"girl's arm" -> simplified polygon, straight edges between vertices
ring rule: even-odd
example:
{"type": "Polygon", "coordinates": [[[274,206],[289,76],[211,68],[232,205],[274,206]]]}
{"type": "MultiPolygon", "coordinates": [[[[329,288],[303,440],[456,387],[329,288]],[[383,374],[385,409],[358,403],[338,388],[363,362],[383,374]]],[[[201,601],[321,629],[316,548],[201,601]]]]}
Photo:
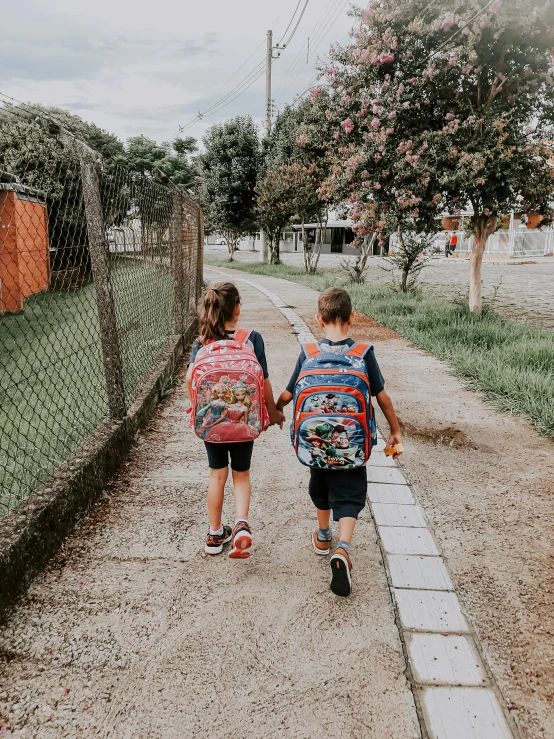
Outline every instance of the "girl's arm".
{"type": "Polygon", "coordinates": [[[186,384],[188,396],[190,401],[192,402],[192,370],[193,366],[191,362],[187,370],[186,379],[186,384]]]}
{"type": "Polygon", "coordinates": [[[264,397],[270,420],[270,425],[279,425],[282,429],[285,418],[281,410],[277,408],[274,399],[272,387],[270,380],[267,377],[264,381],[264,397]]]}
{"type": "MultiPolygon", "coordinates": [[[[387,448],[403,442],[402,441],[402,435],[399,423],[391,400],[387,393],[383,390],[375,397],[389,425],[390,431],[389,437],[387,443],[387,448]]],[[[396,454],[392,456],[395,460],[400,454],[396,454]]]]}

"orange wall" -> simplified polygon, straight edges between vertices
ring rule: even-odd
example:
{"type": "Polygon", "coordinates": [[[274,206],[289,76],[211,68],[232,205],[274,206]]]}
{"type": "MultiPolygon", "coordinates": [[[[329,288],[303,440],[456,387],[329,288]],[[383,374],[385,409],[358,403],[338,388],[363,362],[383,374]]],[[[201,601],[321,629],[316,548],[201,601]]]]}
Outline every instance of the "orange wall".
{"type": "Polygon", "coordinates": [[[0,312],[16,312],[22,310],[24,298],[48,288],[49,282],[49,263],[48,240],[46,208],[42,204],[18,199],[16,193],[0,191],[0,312]]]}

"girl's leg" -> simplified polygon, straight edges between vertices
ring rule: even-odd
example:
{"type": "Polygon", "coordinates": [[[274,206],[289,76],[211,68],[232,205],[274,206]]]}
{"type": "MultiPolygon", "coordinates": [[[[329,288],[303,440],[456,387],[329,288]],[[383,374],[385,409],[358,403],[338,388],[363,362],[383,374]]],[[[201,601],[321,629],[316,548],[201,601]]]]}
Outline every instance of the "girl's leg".
{"type": "Polygon", "coordinates": [[[232,470],[234,489],[234,495],[236,519],[241,519],[248,520],[251,493],[250,470],[238,472],[237,470],[232,470]]]}
{"type": "Polygon", "coordinates": [[[228,475],[228,467],[220,469],[210,469],[210,474],[207,495],[207,503],[210,526],[212,530],[216,530],[220,528],[222,521],[222,510],[224,498],[224,491],[225,485],[228,475]]]}

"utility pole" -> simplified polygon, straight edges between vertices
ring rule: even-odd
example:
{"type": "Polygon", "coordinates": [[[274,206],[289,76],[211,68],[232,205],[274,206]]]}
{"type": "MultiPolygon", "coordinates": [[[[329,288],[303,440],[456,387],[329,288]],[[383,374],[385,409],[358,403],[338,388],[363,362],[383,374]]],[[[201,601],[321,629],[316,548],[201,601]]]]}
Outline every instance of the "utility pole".
{"type": "MultiPolygon", "coordinates": [[[[271,131],[272,117],[271,82],[273,51],[273,31],[268,29],[267,34],[266,74],[265,108],[266,118],[266,135],[269,136],[271,131]]],[[[260,252],[259,261],[265,263],[268,261],[268,251],[267,238],[265,233],[261,230],[260,237],[260,252]]]]}
{"type": "Polygon", "coordinates": [[[273,47],[273,34],[272,30],[267,30],[267,43],[266,66],[266,133],[269,137],[271,131],[272,117],[271,81],[272,71],[273,47]]]}

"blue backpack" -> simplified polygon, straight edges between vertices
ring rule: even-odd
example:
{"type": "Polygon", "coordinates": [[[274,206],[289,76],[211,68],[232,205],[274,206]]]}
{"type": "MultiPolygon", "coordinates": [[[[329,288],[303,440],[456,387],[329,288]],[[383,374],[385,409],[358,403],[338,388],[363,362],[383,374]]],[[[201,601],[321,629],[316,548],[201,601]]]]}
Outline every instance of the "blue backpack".
{"type": "Polygon", "coordinates": [[[291,440],[300,462],[312,468],[336,470],[357,468],[365,464],[370,457],[372,446],[377,443],[377,433],[366,366],[364,358],[371,345],[357,343],[352,346],[332,346],[323,342],[304,344],[303,349],[306,357],[294,389],[293,402],[293,416],[291,424],[291,440]]]}

